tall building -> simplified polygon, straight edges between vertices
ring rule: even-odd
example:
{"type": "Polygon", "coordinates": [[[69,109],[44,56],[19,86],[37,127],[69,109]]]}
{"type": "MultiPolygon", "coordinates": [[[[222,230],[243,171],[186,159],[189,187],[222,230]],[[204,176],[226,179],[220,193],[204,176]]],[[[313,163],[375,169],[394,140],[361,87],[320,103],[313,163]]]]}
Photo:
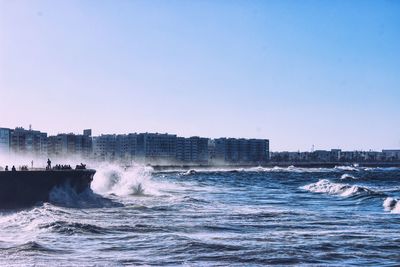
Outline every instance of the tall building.
{"type": "Polygon", "coordinates": [[[7,128],[0,128],[0,154],[8,154],[10,151],[10,142],[11,136],[10,134],[11,130],[7,128]]]}
{"type": "Polygon", "coordinates": [[[76,156],[74,155],[80,156],[84,158],[90,158],[92,151],[92,139],[91,134],[85,133],[85,131],[92,131],[90,130],[85,130],[84,133],[83,135],[76,135],[72,133],[66,134],[59,134],[55,136],[48,136],[48,152],[49,156],[76,156]]]}
{"type": "Polygon", "coordinates": [[[86,129],[83,131],[83,135],[85,136],[92,137],[92,130],[90,129],[86,129]]]}
{"type": "Polygon", "coordinates": [[[209,141],[209,138],[195,137],[186,138],[182,137],[177,137],[176,144],[176,161],[184,163],[201,163],[205,164],[208,163],[209,153],[208,145],[209,141]]]}
{"type": "Polygon", "coordinates": [[[113,161],[117,159],[116,154],[116,135],[114,134],[109,134],[107,135],[103,135],[95,137],[93,137],[93,156],[95,159],[102,160],[109,160],[113,161]]]}
{"type": "Polygon", "coordinates": [[[263,139],[247,139],[225,138],[219,138],[214,140],[213,157],[212,161],[219,163],[227,162],[225,163],[244,164],[250,163],[255,164],[259,164],[267,162],[269,159],[269,140],[263,139]]]}
{"type": "Polygon", "coordinates": [[[117,135],[116,138],[115,153],[117,158],[124,162],[129,163],[135,160],[136,158],[137,137],[137,133],[131,133],[129,134],[117,135]]]}
{"type": "MultiPolygon", "coordinates": [[[[44,155],[52,157],[60,157],[79,156],[83,158],[91,158],[99,160],[119,161],[130,165],[134,161],[156,164],[170,163],[175,164],[206,164],[210,163],[229,164],[262,164],[269,160],[269,139],[248,139],[224,138],[212,139],[195,136],[187,138],[177,136],[173,134],[148,133],[108,134],[92,137],[92,129],[84,129],[83,134],[63,133],[48,137],[47,133],[19,128],[12,129],[0,128],[0,153],[11,151],[17,153],[30,153],[44,155]]],[[[335,152],[340,154],[339,150],[335,152]]]]}
{"type": "Polygon", "coordinates": [[[177,136],[170,134],[148,133],[142,133],[137,135],[137,148],[136,155],[137,160],[147,162],[168,162],[175,161],[176,155],[176,150],[177,136]]]}
{"type": "Polygon", "coordinates": [[[22,127],[18,127],[13,130],[9,131],[11,135],[10,142],[11,151],[15,153],[25,153],[41,155],[47,155],[47,133],[43,133],[39,131],[31,130],[33,129],[26,130],[22,127]]]}
{"type": "Polygon", "coordinates": [[[140,133],[142,134],[130,133],[132,134],[116,135],[103,135],[93,138],[93,150],[94,158],[101,160],[117,160],[129,163],[130,161],[151,162],[174,162],[176,154],[176,135],[152,133],[140,133]]]}

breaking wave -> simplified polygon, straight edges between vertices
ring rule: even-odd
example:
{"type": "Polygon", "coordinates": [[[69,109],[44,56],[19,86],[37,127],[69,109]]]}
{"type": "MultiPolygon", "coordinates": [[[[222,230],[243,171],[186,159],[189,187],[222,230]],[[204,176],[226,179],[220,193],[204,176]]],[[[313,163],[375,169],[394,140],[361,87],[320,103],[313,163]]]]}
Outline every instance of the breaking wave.
{"type": "Polygon", "coordinates": [[[346,173],[342,175],[340,179],[342,180],[349,179],[359,179],[354,176],[346,173]]]}
{"type": "Polygon", "coordinates": [[[351,166],[335,166],[334,169],[342,171],[359,171],[361,170],[357,167],[351,166]]]}
{"type": "Polygon", "coordinates": [[[185,171],[179,170],[177,169],[166,171],[167,170],[159,171],[161,173],[171,173],[176,172],[184,176],[189,175],[193,175],[202,173],[206,174],[211,173],[239,173],[237,172],[244,173],[273,173],[277,172],[277,173],[281,172],[285,173],[288,172],[292,173],[293,172],[301,173],[330,172],[333,170],[329,168],[305,168],[292,166],[284,167],[277,167],[279,166],[271,167],[265,167],[257,166],[259,167],[237,168],[204,168],[192,169],[185,171]]]}
{"type": "Polygon", "coordinates": [[[78,194],[72,187],[67,184],[63,184],[65,185],[54,187],[50,192],[49,197],[50,203],[59,206],[75,208],[98,208],[107,207],[120,206],[120,204],[116,203],[109,199],[105,198],[100,195],[95,193],[89,188],[82,192],[78,194]]]}
{"type": "Polygon", "coordinates": [[[103,164],[96,166],[92,166],[97,170],[90,187],[78,194],[73,187],[67,183],[53,188],[49,194],[49,202],[54,205],[62,207],[77,208],[102,208],[124,206],[120,203],[120,199],[116,199],[115,196],[155,196],[164,195],[166,191],[171,190],[177,187],[174,183],[163,182],[154,180],[152,177],[153,168],[144,166],[137,166],[125,168],[115,164],[103,164]]]}
{"type": "Polygon", "coordinates": [[[126,168],[113,164],[103,164],[98,167],[92,183],[92,188],[94,192],[101,194],[123,196],[135,196],[162,195],[166,190],[175,189],[174,185],[166,182],[156,181],[152,178],[153,169],[150,167],[140,165],[126,168]]]}
{"type": "Polygon", "coordinates": [[[160,173],[166,173],[164,174],[177,173],[183,176],[188,176],[198,174],[221,173],[234,173],[238,172],[243,173],[281,173],[328,173],[335,172],[339,173],[348,172],[376,171],[378,172],[385,171],[398,171],[400,168],[396,167],[373,167],[345,166],[336,166],[332,168],[326,167],[298,167],[291,165],[293,166],[283,167],[276,166],[272,167],[261,167],[263,166],[237,168],[233,167],[219,168],[215,167],[203,168],[195,168],[187,170],[178,169],[160,170],[153,172],[160,173]]]}
{"type": "Polygon", "coordinates": [[[387,197],[384,201],[383,204],[383,208],[384,206],[385,211],[389,211],[393,213],[400,213],[400,200],[391,197],[387,197]]]}
{"type": "Polygon", "coordinates": [[[193,175],[198,173],[199,172],[194,169],[191,169],[186,172],[181,175],[187,176],[188,175],[193,175]]]}
{"type": "Polygon", "coordinates": [[[378,193],[366,187],[339,183],[333,183],[326,179],[322,179],[318,181],[318,182],[303,186],[302,189],[315,193],[324,193],[332,195],[338,195],[344,197],[348,197],[358,195],[365,195],[378,194],[378,193]]]}

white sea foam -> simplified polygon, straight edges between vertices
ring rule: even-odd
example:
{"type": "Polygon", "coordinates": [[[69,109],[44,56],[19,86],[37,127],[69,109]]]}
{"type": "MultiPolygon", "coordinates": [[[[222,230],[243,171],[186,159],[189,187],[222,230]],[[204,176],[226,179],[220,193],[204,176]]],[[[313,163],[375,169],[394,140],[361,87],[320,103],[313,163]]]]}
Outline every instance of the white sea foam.
{"type": "Polygon", "coordinates": [[[385,172],[383,171],[387,172],[386,171],[388,172],[393,171],[399,171],[400,169],[399,167],[366,167],[362,169],[365,171],[380,171],[385,172]]]}
{"type": "Polygon", "coordinates": [[[354,185],[345,184],[339,183],[333,183],[326,179],[322,179],[318,181],[318,182],[303,186],[302,189],[312,192],[317,193],[326,193],[332,195],[337,195],[345,197],[362,194],[369,194],[374,193],[374,191],[365,187],[354,185]]]}
{"type": "Polygon", "coordinates": [[[340,179],[344,180],[347,179],[359,179],[354,176],[346,173],[342,175],[340,179]]]}
{"type": "Polygon", "coordinates": [[[335,166],[334,169],[344,171],[359,171],[360,169],[358,167],[348,166],[335,166]]]}
{"type": "Polygon", "coordinates": [[[384,206],[385,211],[389,211],[393,213],[400,213],[400,200],[391,197],[387,197],[384,201],[383,204],[383,208],[384,206]]]}
{"type": "Polygon", "coordinates": [[[186,172],[181,175],[193,175],[197,173],[198,172],[194,169],[191,169],[186,172]]]}
{"type": "Polygon", "coordinates": [[[36,240],[41,231],[39,226],[43,223],[49,222],[54,219],[57,215],[58,208],[53,206],[51,208],[49,203],[42,206],[33,208],[28,210],[16,211],[12,211],[7,214],[0,213],[1,215],[0,217],[1,241],[6,242],[10,244],[23,244],[28,242],[32,242],[36,240]]]}

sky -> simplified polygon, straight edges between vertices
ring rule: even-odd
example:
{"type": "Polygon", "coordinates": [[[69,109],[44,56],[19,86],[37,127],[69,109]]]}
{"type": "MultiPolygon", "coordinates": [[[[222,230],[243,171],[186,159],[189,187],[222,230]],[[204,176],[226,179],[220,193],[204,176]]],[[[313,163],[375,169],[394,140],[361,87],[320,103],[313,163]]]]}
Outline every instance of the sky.
{"type": "Polygon", "coordinates": [[[94,134],[144,132],[173,133],[182,136],[268,138],[272,151],[309,151],[314,144],[315,149],[341,148],[351,150],[377,150],[400,147],[400,1],[297,1],[251,1],[193,0],[189,1],[71,0],[50,1],[22,0],[0,0],[0,127],[13,128],[17,126],[30,127],[53,134],[68,132],[80,133],[83,129],[92,128],[94,134]]]}

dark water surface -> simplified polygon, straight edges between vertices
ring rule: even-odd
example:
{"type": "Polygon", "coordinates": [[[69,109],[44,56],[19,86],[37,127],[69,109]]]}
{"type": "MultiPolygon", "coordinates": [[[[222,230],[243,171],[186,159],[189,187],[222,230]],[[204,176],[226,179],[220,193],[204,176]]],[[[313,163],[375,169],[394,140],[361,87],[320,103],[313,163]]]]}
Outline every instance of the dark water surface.
{"type": "Polygon", "coordinates": [[[92,186],[93,192],[77,195],[68,188],[58,188],[52,192],[52,201],[26,210],[0,212],[0,266],[113,266],[136,265],[238,266],[277,265],[323,265],[400,266],[400,200],[400,168],[376,169],[340,167],[332,169],[275,168],[271,169],[255,168],[251,170],[154,173],[147,169],[135,168],[125,172],[114,166],[100,166],[92,186]]]}

